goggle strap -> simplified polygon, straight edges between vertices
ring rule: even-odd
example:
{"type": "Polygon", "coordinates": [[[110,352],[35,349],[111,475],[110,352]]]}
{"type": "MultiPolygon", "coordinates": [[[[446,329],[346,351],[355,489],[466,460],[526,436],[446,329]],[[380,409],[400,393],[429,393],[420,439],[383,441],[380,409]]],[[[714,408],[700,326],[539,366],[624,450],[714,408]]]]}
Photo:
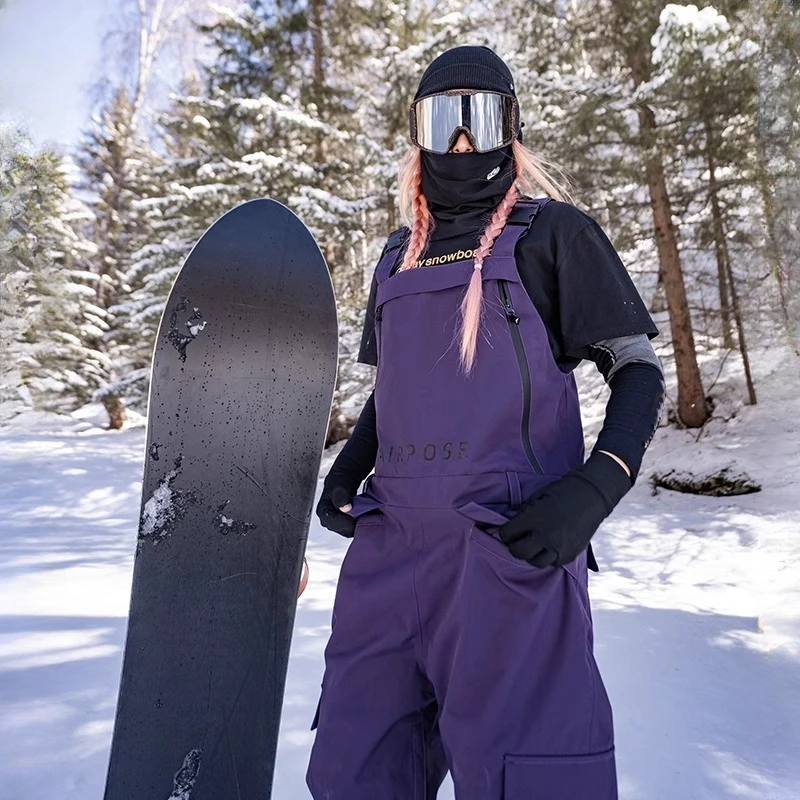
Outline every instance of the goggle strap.
{"type": "Polygon", "coordinates": [[[461,95],[462,125],[467,127],[470,131],[472,130],[471,109],[471,95],[465,94],[461,95]]]}

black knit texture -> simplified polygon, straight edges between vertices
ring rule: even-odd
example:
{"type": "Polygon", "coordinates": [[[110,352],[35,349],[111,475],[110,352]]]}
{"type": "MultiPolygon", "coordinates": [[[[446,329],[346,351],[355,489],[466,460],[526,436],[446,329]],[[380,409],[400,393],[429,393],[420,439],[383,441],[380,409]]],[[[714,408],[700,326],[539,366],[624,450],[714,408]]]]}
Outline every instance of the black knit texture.
{"type": "Polygon", "coordinates": [[[480,89],[508,94],[516,97],[513,77],[509,68],[496,53],[486,46],[467,46],[456,47],[446,51],[432,61],[423,74],[414,99],[449,90],[463,88],[480,89]]]}
{"type": "Polygon", "coordinates": [[[607,450],[621,458],[631,470],[631,485],[635,484],[645,452],[657,428],[663,409],[665,397],[665,386],[663,372],[653,364],[642,362],[632,362],[621,367],[610,379],[611,394],[606,407],[604,422],[592,451],[607,450]]]}

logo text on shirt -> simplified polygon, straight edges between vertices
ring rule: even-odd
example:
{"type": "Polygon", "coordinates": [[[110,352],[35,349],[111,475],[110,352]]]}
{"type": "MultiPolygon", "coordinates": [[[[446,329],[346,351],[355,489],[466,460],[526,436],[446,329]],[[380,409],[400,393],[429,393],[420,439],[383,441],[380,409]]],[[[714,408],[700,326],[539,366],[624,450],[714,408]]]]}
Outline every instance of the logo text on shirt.
{"type": "MultiPolygon", "coordinates": [[[[438,256],[417,260],[414,265],[416,267],[422,267],[454,262],[455,261],[473,259],[478,248],[464,250],[460,249],[456,251],[438,256]]],[[[489,254],[492,252],[490,248],[489,254]]]]}

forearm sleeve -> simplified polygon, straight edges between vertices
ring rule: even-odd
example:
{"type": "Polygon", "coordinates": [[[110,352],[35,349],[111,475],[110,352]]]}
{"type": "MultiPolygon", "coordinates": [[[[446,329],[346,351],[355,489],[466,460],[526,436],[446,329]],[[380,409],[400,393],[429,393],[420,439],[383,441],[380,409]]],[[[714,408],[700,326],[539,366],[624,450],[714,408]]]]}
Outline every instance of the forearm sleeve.
{"type": "Polygon", "coordinates": [[[373,389],[367,400],[350,437],[336,458],[326,479],[344,481],[355,492],[359,485],[374,467],[378,448],[376,425],[376,415],[373,389]]]}
{"type": "Polygon", "coordinates": [[[606,450],[621,458],[631,470],[631,484],[635,484],[644,454],[657,428],[663,410],[665,387],[662,369],[651,363],[632,361],[617,369],[609,380],[611,395],[606,406],[604,422],[592,451],[606,450]]]}
{"type": "Polygon", "coordinates": [[[611,395],[607,404],[603,426],[592,451],[605,450],[621,458],[630,468],[632,485],[636,481],[644,453],[654,434],[662,414],[665,395],[663,370],[647,335],[639,334],[598,341],[587,347],[586,357],[592,359],[611,388],[611,395]]]}

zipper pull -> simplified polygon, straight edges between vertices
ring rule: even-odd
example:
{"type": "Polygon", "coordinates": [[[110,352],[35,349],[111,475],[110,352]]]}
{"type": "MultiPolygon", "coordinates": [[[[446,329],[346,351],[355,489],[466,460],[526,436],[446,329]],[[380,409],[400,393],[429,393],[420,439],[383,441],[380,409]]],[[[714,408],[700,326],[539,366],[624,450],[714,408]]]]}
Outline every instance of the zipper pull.
{"type": "Polygon", "coordinates": [[[375,320],[377,321],[381,321],[382,317],[382,304],[376,308],[375,313],[375,320]]]}
{"type": "Polygon", "coordinates": [[[506,296],[505,301],[505,312],[508,319],[512,321],[516,324],[519,324],[519,317],[514,310],[511,302],[510,297],[506,296]]]}
{"type": "Polygon", "coordinates": [[[520,318],[516,314],[513,308],[509,292],[506,285],[506,281],[501,279],[498,282],[500,286],[502,297],[502,301],[505,312],[508,319],[518,325],[520,318]]]}

